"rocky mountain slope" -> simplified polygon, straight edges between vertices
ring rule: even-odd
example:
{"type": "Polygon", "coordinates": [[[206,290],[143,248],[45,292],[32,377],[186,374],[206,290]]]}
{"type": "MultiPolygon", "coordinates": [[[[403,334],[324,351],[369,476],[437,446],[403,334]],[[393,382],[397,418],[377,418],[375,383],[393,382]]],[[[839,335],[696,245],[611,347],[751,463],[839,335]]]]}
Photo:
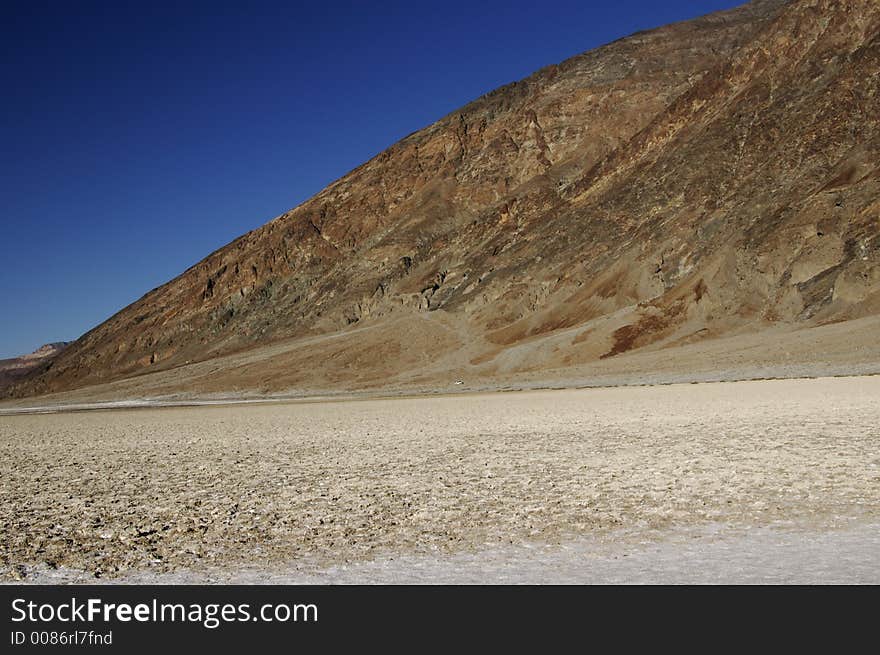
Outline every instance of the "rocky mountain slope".
{"type": "Polygon", "coordinates": [[[215,390],[380,387],[402,379],[423,384],[452,376],[495,377],[570,367],[766,331],[805,329],[880,314],[880,6],[876,0],[758,0],[737,9],[635,35],[547,68],[487,95],[399,142],[304,203],[224,247],[84,335],[43,369],[5,390],[12,397],[57,392],[134,376],[198,366],[199,385],[215,390]],[[255,363],[246,352],[276,348],[255,363]]]}

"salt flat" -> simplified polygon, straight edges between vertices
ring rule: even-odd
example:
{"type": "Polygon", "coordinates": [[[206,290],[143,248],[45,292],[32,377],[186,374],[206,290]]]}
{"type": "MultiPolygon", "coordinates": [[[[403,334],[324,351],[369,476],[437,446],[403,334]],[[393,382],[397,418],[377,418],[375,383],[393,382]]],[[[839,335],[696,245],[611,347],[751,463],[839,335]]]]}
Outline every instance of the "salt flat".
{"type": "MultiPolygon", "coordinates": [[[[383,562],[398,561],[390,579],[401,581],[477,581],[454,576],[446,563],[492,555],[495,563],[479,581],[563,581],[539,565],[549,553],[572,552],[587,543],[604,543],[602,558],[641,553],[642,567],[614,570],[596,581],[690,581],[680,566],[664,577],[646,575],[674,555],[710,568],[712,546],[689,556],[680,536],[691,531],[702,535],[714,525],[744,536],[766,563],[779,539],[759,537],[780,524],[798,526],[784,544],[834,543],[834,535],[847,535],[856,581],[876,582],[877,556],[872,541],[880,510],[880,377],[854,377],[462,395],[397,399],[121,410],[0,417],[0,565],[6,580],[180,580],[323,581],[389,581],[383,562]],[[429,571],[427,576],[407,578],[407,569],[429,571]]],[[[820,565],[836,548],[810,549],[807,582],[837,581],[834,567],[820,565]]],[[[571,558],[565,560],[572,581],[591,581],[571,558]]],[[[735,574],[711,578],[736,582],[735,574]]]]}

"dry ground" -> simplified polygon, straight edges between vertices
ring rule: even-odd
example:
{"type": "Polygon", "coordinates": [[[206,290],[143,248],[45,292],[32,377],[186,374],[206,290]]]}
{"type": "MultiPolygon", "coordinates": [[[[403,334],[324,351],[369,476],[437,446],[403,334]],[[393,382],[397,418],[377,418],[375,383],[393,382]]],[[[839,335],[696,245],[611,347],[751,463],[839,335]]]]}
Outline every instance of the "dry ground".
{"type": "Polygon", "coordinates": [[[540,391],[394,399],[0,416],[0,566],[6,579],[25,579],[53,569],[108,578],[155,572],[321,567],[396,556],[470,552],[512,544],[555,544],[574,538],[610,534],[653,534],[712,524],[758,527],[783,519],[823,530],[853,519],[876,521],[880,510],[880,376],[551,391],[540,391]]]}

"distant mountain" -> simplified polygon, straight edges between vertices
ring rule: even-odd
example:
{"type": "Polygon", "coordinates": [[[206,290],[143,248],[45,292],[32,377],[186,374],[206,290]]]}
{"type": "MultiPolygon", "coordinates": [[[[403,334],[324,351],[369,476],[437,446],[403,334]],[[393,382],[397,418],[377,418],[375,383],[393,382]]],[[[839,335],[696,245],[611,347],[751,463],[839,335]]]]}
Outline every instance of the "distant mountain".
{"type": "Polygon", "coordinates": [[[14,358],[0,360],[0,391],[14,382],[19,380],[29,374],[51,365],[52,360],[71,342],[54,342],[42,346],[31,353],[14,358]]]}
{"type": "Polygon", "coordinates": [[[875,0],[758,0],[740,8],[637,34],[540,71],[520,82],[500,88],[394,145],[297,207],[227,245],[89,332],[10,390],[16,396],[67,390],[152,372],[159,373],[224,356],[216,365],[198,369],[197,386],[207,390],[370,387],[550,371],[562,376],[567,368],[736,335],[815,327],[880,314],[880,3],[875,0]]]}

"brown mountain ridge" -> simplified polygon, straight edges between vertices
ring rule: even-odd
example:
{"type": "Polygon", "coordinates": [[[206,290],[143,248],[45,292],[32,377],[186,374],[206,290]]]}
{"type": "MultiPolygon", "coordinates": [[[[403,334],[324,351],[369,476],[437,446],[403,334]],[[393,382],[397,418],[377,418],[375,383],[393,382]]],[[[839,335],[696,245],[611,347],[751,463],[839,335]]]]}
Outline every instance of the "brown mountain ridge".
{"type": "Polygon", "coordinates": [[[880,299],[880,4],[874,0],[758,0],[739,8],[637,34],[547,68],[487,95],[399,142],[304,203],[232,242],[99,325],[58,354],[49,370],[38,369],[5,389],[10,397],[47,394],[115,381],[117,393],[300,391],[443,387],[457,378],[489,384],[528,378],[579,380],[614,371],[651,372],[675,358],[679,369],[812,362],[848,364],[880,360],[876,340],[880,299]]]}

